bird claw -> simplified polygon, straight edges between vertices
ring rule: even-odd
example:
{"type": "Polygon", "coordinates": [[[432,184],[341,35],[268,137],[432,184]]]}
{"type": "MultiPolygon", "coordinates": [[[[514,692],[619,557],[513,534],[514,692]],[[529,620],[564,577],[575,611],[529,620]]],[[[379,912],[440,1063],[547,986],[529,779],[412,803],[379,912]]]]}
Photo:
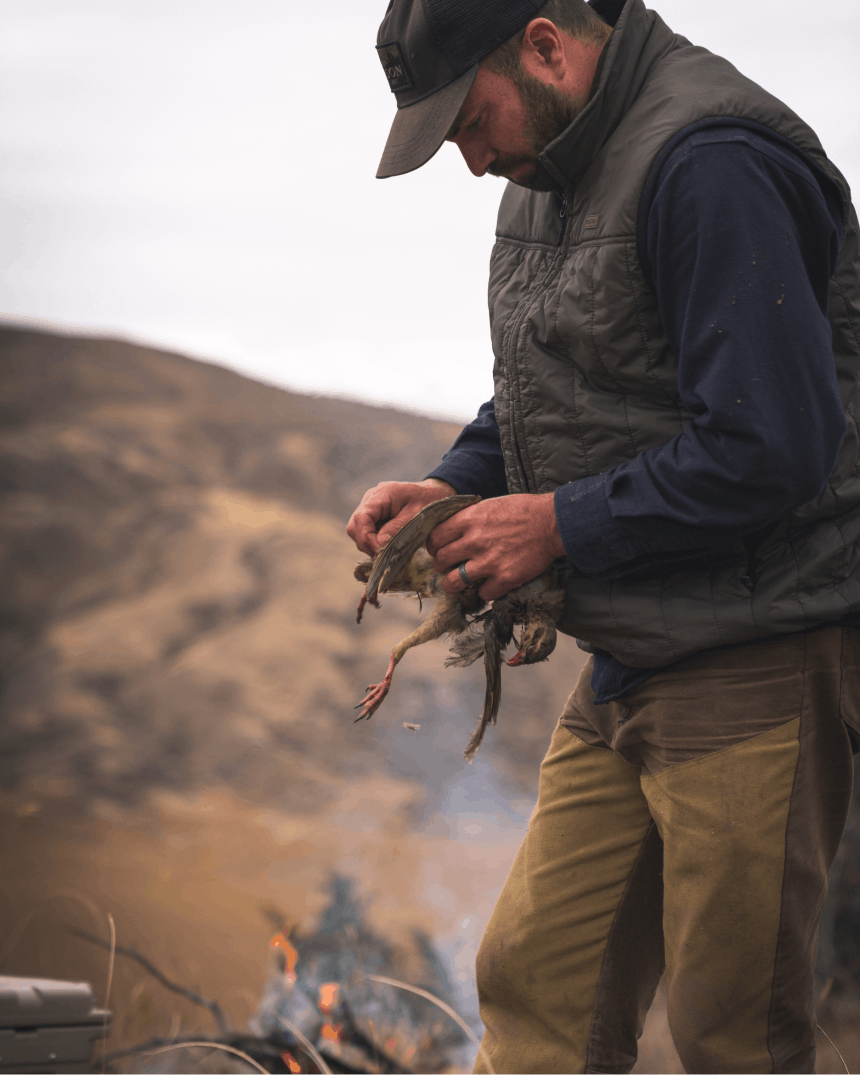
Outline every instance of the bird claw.
{"type": "Polygon", "coordinates": [[[386,696],[390,686],[390,681],[387,685],[384,680],[379,684],[373,685],[369,688],[369,692],[366,696],[355,708],[363,707],[362,713],[355,722],[368,718],[376,711],[386,696]]]}
{"type": "Polygon", "coordinates": [[[387,673],[379,684],[367,686],[368,693],[355,708],[363,707],[362,712],[354,722],[355,723],[363,719],[369,719],[379,707],[389,692],[392,680],[393,672],[397,662],[396,658],[392,656],[387,673]]]}

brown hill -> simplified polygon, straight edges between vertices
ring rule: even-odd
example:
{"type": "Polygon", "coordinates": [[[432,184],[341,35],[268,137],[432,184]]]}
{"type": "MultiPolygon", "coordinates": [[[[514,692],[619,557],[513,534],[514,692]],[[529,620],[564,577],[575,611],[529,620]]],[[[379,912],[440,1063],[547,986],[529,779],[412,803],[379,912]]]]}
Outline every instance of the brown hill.
{"type": "MultiPolygon", "coordinates": [[[[269,901],[297,921],[320,909],[333,871],[356,875],[377,926],[403,938],[418,926],[455,944],[456,923],[471,912],[466,964],[527,819],[545,741],[582,660],[567,639],[548,666],[510,671],[504,710],[471,769],[461,757],[483,693],[479,670],[443,670],[444,646],[425,646],[402,663],[392,694],[372,721],[354,725],[353,705],[384,670],[390,646],[419,618],[414,604],[393,599],[356,626],[355,552],[342,527],[365,488],[384,478],[423,477],[456,434],[456,426],[384,408],[296,394],[262,385],[222,368],[122,342],[5,329],[0,334],[0,569],[2,573],[0,778],[5,804],[2,853],[7,880],[0,888],[0,965],[10,972],[104,979],[104,959],[75,940],[45,944],[58,915],[91,930],[93,909],[114,914],[122,938],[220,995],[237,1020],[260,987],[269,927],[258,906],[269,901]]],[[[114,1041],[142,1036],[139,972],[120,966],[114,1041]]],[[[163,994],[161,1022],[196,1016],[163,994]]]]}
{"type": "MultiPolygon", "coordinates": [[[[290,810],[318,810],[342,781],[379,768],[379,735],[389,732],[398,700],[369,727],[353,728],[348,717],[366,682],[378,678],[391,642],[412,610],[398,602],[357,629],[353,614],[359,587],[350,577],[355,555],[342,526],[364,489],[384,477],[422,477],[457,433],[456,427],[383,408],[293,394],[251,381],[223,368],[117,341],[80,339],[8,330],[0,335],[3,373],[0,446],[4,501],[0,531],[4,601],[1,654],[4,685],[3,782],[58,781],[79,799],[102,797],[130,805],[155,788],[183,790],[215,784],[290,810]]],[[[552,719],[532,704],[507,723],[506,761],[531,788],[539,747],[524,750],[523,723],[548,728],[552,719]]],[[[397,684],[401,699],[428,688],[411,660],[397,684]]],[[[572,678],[570,649],[553,670],[565,689],[572,678]]],[[[422,662],[442,677],[439,649],[422,662]]],[[[537,693],[550,704],[552,670],[537,693]]]]}

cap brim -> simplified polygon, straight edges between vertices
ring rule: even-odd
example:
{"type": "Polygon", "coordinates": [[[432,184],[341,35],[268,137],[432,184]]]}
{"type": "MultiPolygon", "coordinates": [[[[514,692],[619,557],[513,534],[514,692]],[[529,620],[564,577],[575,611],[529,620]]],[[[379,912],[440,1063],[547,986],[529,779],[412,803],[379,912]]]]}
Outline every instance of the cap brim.
{"type": "Polygon", "coordinates": [[[478,63],[449,84],[427,98],[414,104],[398,109],[376,174],[377,178],[386,178],[407,173],[420,167],[432,158],[442,145],[456,118],[472,86],[478,71],[478,63]]]}

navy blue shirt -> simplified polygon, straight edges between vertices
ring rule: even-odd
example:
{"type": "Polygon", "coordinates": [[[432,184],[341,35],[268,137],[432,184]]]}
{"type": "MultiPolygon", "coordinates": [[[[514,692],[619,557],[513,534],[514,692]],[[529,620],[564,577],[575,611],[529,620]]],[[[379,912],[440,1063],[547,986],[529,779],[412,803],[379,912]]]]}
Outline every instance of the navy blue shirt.
{"type": "MultiPolygon", "coordinates": [[[[656,182],[647,222],[646,257],[664,328],[679,365],[679,393],[695,420],[675,439],[604,473],[564,484],[555,493],[556,517],[567,554],[576,568],[597,578],[617,578],[647,568],[659,570],[708,547],[755,532],[820,494],[832,470],[847,425],[837,386],[827,308],[830,281],[838,255],[844,209],[838,189],[812,161],[785,141],[739,126],[702,128],[685,139],[664,162],[656,182]]],[[[460,436],[431,475],[448,481],[459,492],[491,497],[507,494],[504,464],[492,400],[460,436]]],[[[597,704],[619,697],[660,669],[632,669],[599,650],[592,679],[597,704]]]]}

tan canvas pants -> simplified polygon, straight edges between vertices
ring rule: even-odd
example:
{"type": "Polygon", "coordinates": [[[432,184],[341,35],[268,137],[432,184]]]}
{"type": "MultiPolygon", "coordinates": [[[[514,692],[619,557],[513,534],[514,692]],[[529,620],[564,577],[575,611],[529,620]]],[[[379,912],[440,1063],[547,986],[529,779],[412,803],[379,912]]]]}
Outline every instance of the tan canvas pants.
{"type": "Polygon", "coordinates": [[[477,960],[478,989],[486,1032],[483,1044],[496,1072],[628,1072],[636,1061],[638,1037],[665,964],[669,1021],[676,1048],[688,1072],[812,1072],[815,1058],[813,985],[817,930],[830,867],[845,823],[852,787],[852,753],[843,718],[860,730],[860,630],[833,628],[694,657],[648,681],[625,699],[594,707],[589,663],[568,702],[541,769],[539,796],[530,826],[485,934],[477,960]]]}

